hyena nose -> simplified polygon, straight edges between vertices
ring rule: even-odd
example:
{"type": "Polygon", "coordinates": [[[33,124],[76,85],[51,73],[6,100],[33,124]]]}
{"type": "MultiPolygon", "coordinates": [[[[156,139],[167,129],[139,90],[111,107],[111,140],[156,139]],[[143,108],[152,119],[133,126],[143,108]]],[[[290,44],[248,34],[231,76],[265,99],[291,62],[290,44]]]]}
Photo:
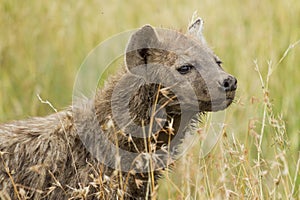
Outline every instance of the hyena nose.
{"type": "Polygon", "coordinates": [[[237,89],[237,79],[234,77],[230,75],[228,77],[224,79],[222,83],[220,83],[222,88],[227,92],[228,91],[233,91],[237,89]]]}

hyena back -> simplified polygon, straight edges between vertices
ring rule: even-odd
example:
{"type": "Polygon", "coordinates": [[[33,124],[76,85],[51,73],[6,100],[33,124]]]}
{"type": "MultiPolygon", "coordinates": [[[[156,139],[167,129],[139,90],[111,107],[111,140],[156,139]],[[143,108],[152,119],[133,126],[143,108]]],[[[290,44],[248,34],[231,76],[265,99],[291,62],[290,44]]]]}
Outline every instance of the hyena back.
{"type": "Polygon", "coordinates": [[[7,199],[66,199],[70,198],[85,199],[148,199],[155,198],[158,179],[161,175],[162,170],[166,169],[175,159],[186,132],[193,131],[193,122],[201,114],[206,112],[223,110],[231,104],[234,98],[237,85],[236,79],[223,70],[219,58],[208,48],[202,35],[202,21],[198,19],[189,27],[188,34],[182,34],[175,31],[153,28],[147,24],[134,33],[129,40],[125,54],[125,68],[117,75],[109,79],[105,87],[97,91],[93,99],[77,102],[69,109],[44,117],[12,122],[0,125],[0,198],[7,199]]]}

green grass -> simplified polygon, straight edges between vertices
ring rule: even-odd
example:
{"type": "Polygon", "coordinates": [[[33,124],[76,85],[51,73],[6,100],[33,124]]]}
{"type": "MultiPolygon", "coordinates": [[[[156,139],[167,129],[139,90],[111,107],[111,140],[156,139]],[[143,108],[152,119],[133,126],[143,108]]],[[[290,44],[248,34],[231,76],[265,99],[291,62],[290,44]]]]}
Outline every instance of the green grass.
{"type": "Polygon", "coordinates": [[[226,127],[223,135],[214,150],[205,158],[199,158],[199,145],[192,148],[177,164],[173,172],[166,174],[166,178],[160,181],[160,190],[159,195],[161,199],[222,199],[226,198],[241,199],[300,199],[300,176],[299,172],[300,130],[299,126],[300,96],[299,82],[300,44],[290,48],[288,54],[284,54],[288,47],[300,39],[300,2],[296,0],[269,0],[261,1],[257,0],[247,1],[230,0],[226,1],[217,0],[189,1],[163,1],[153,0],[145,2],[139,1],[92,1],[33,1],[1,0],[0,5],[0,122],[40,115],[46,115],[53,112],[51,108],[38,100],[37,94],[51,102],[54,107],[61,109],[71,104],[73,83],[80,64],[91,50],[102,41],[115,34],[147,24],[160,27],[185,29],[190,18],[195,10],[205,21],[205,34],[208,42],[223,61],[225,70],[236,76],[238,80],[238,91],[235,103],[226,112],[226,127]],[[268,76],[269,69],[272,69],[272,74],[268,76]]]}

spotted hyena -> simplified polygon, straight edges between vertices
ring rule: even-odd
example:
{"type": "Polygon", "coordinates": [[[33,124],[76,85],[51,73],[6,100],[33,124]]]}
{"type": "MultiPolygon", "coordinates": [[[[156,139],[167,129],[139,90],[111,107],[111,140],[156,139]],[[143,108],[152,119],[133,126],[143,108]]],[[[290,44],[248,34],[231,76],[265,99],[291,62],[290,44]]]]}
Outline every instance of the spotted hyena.
{"type": "Polygon", "coordinates": [[[187,131],[193,131],[193,123],[202,113],[222,110],[228,107],[234,99],[237,86],[237,80],[222,69],[220,60],[206,44],[202,34],[202,19],[196,19],[190,26],[186,34],[171,30],[161,29],[156,29],[149,25],[145,25],[132,34],[128,42],[124,57],[124,66],[117,75],[110,78],[103,88],[98,90],[92,99],[76,101],[70,108],[45,117],[39,117],[16,121],[0,125],[0,198],[7,199],[66,199],[70,198],[95,199],[150,199],[156,195],[157,181],[161,174],[175,159],[187,131]]]}

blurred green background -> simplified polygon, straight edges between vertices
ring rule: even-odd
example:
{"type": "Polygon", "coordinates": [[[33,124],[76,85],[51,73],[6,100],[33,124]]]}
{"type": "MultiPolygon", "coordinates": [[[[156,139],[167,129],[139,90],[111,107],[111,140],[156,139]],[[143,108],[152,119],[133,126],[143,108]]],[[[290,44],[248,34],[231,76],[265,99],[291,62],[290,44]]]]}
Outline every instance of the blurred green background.
{"type": "MultiPolygon", "coordinates": [[[[264,79],[267,74],[269,66],[273,65],[273,72],[270,78],[268,92],[273,114],[283,120],[286,141],[283,145],[286,150],[288,166],[291,174],[295,173],[300,147],[300,118],[298,113],[300,109],[300,90],[299,86],[300,72],[300,44],[291,49],[282,61],[278,64],[288,47],[300,39],[300,0],[294,0],[253,0],[249,1],[231,0],[224,1],[218,0],[195,0],[187,1],[171,0],[165,1],[155,0],[143,1],[133,0],[127,1],[113,0],[109,1],[97,0],[77,1],[73,0],[69,1],[56,0],[48,1],[32,0],[28,1],[10,0],[0,0],[0,122],[25,118],[29,116],[42,116],[54,112],[49,106],[41,103],[37,98],[37,94],[48,100],[58,109],[63,109],[72,103],[72,89],[77,71],[84,59],[92,49],[102,41],[115,34],[148,24],[158,27],[180,29],[184,31],[195,10],[205,21],[204,33],[209,44],[223,61],[225,70],[237,77],[238,81],[238,91],[235,103],[227,111],[226,123],[228,128],[250,151],[249,158],[251,163],[256,156],[256,152],[253,148],[253,139],[249,135],[249,124],[253,121],[257,121],[255,130],[260,131],[265,98],[259,76],[255,69],[255,59],[264,79]]],[[[273,127],[266,125],[262,147],[264,158],[279,155],[273,149],[275,133],[273,127]]],[[[299,189],[299,173],[297,178],[294,188],[299,189]]],[[[265,124],[272,123],[268,117],[265,124]]]]}

